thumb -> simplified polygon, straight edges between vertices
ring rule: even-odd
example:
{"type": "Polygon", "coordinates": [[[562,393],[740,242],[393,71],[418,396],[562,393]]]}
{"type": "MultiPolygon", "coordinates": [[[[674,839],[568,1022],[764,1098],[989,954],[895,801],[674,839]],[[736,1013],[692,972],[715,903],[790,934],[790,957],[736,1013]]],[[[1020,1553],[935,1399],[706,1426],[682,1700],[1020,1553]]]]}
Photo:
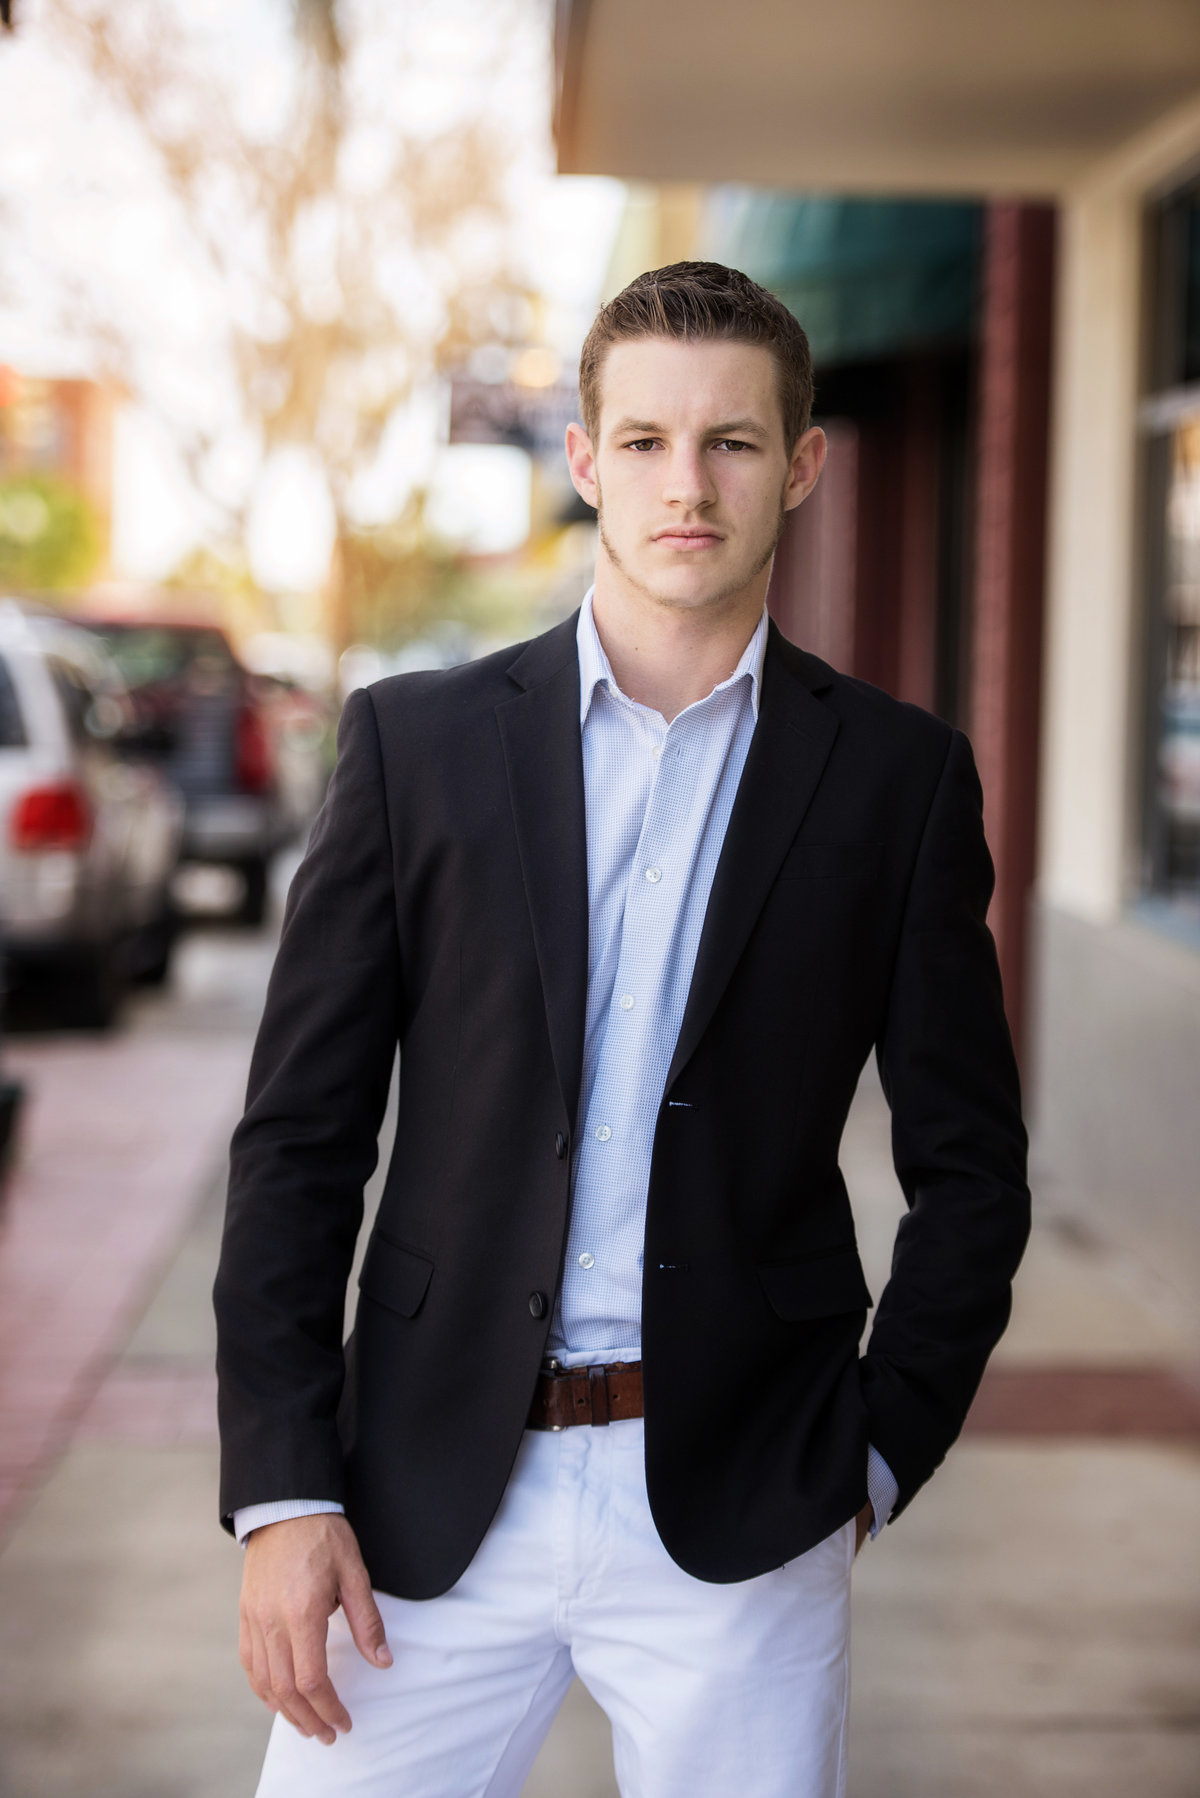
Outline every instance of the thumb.
{"type": "Polygon", "coordinates": [[[342,1608],[358,1651],[369,1664],[384,1668],[392,1666],[392,1656],[386,1640],[385,1627],[373,1595],[365,1566],[357,1554],[351,1564],[342,1566],[339,1592],[342,1608]]]}

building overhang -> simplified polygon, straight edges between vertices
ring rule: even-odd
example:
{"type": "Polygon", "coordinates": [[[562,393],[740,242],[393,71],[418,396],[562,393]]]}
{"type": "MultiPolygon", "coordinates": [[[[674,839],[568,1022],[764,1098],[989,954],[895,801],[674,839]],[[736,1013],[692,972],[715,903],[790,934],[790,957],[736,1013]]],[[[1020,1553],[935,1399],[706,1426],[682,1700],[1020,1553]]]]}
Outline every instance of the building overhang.
{"type": "Polygon", "coordinates": [[[1200,7],[1192,0],[907,0],[562,0],[558,0],[556,137],[559,170],[663,182],[746,182],[811,191],[1052,197],[1064,191],[1092,165],[1200,92],[1200,7]]]}

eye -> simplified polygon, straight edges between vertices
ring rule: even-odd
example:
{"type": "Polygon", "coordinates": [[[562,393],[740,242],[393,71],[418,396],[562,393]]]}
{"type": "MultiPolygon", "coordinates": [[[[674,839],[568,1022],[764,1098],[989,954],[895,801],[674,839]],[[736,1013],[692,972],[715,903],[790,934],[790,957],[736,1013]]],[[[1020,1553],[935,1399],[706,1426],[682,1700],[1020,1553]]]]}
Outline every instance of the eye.
{"type": "Polygon", "coordinates": [[[755,446],[747,441],[732,439],[721,439],[713,446],[728,453],[738,453],[752,451],[755,446]]]}
{"type": "Polygon", "coordinates": [[[640,453],[644,453],[655,448],[658,440],[651,438],[643,438],[626,443],[625,447],[640,453]]]}

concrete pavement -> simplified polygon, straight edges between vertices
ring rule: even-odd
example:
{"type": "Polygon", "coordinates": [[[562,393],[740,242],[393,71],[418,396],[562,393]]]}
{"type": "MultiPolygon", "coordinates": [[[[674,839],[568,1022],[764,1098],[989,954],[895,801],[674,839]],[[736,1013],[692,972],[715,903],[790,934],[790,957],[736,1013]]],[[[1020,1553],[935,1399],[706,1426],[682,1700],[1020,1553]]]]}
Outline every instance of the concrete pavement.
{"type": "MultiPolygon", "coordinates": [[[[1193,1798],[1200,1786],[1200,1558],[1195,1542],[1200,1496],[1200,1429],[1191,1377],[1200,1364],[1196,1319],[1154,1278],[1090,1233],[1085,1220],[1037,1214],[1037,1223],[1016,1287],[1013,1316],[962,1440],[909,1510],[859,1557],[855,1581],[850,1795],[859,1798],[1193,1798]],[[1023,1383],[1030,1414],[1023,1420],[988,1397],[1006,1382],[1016,1392],[1023,1383]],[[1089,1397],[1091,1418],[1071,1412],[1072,1393],[1089,1397]],[[996,1408],[1007,1413],[1005,1430],[994,1429],[996,1408]]],[[[844,1159],[872,1291],[880,1291],[902,1202],[890,1167],[888,1115],[878,1085],[867,1073],[847,1135],[844,1159]]]]}
{"type": "MultiPolygon", "coordinates": [[[[1043,1395],[1032,1435],[982,1416],[911,1510],[859,1559],[856,1576],[851,1798],[1194,1798],[1200,1787],[1200,1556],[1195,1545],[1200,1443],[1176,1369],[1200,1365],[1190,1322],[1149,1279],[1070,1219],[1043,1219],[1036,1232],[997,1369],[1043,1395]],[[1083,1373],[1110,1393],[1084,1436],[1071,1409],[1083,1373]]],[[[269,942],[210,932],[186,944],[175,994],[142,1002],[121,1050],[155,1067],[154,1112],[204,1119],[190,1159],[176,1163],[171,1191],[139,1189],[150,1243],[140,1276],[107,1311],[107,1333],[42,1447],[41,1484],[12,1524],[0,1562],[0,1796],[10,1798],[229,1798],[252,1792],[268,1721],[243,1685],[234,1645],[239,1554],[216,1528],[209,1288],[220,1224],[222,1144],[269,961],[269,942]],[[183,1104],[200,1068],[211,1069],[210,1112],[183,1104]]],[[[879,1291],[900,1203],[888,1161],[886,1111],[874,1082],[864,1081],[844,1156],[871,1286],[879,1291]]],[[[613,1798],[606,1721],[577,1685],[544,1748],[525,1798],[613,1798]]],[[[102,1110],[76,1114],[77,1126],[109,1144],[135,1144],[149,1094],[113,1083],[102,1110]]],[[[30,1139],[24,1179],[80,1186],[87,1157],[30,1139]]],[[[81,1091],[90,1077],[84,1043],[30,1045],[45,1087],[61,1050],[81,1091]]],[[[52,1304],[57,1289],[52,1255],[38,1290],[52,1304]]],[[[97,1285],[111,1278],[112,1256],[92,1256],[97,1285]]],[[[3,1387],[30,1362],[3,1364],[3,1387]]]]}

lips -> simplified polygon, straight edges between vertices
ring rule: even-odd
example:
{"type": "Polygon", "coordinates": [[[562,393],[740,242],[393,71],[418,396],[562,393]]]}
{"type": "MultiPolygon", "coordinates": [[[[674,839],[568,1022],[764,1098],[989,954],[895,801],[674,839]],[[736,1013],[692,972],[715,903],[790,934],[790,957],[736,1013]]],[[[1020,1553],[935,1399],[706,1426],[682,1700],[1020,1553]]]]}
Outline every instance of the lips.
{"type": "Polygon", "coordinates": [[[667,547],[688,552],[693,552],[715,546],[724,540],[720,534],[710,531],[681,530],[679,531],[666,531],[656,534],[654,541],[667,547]]]}

